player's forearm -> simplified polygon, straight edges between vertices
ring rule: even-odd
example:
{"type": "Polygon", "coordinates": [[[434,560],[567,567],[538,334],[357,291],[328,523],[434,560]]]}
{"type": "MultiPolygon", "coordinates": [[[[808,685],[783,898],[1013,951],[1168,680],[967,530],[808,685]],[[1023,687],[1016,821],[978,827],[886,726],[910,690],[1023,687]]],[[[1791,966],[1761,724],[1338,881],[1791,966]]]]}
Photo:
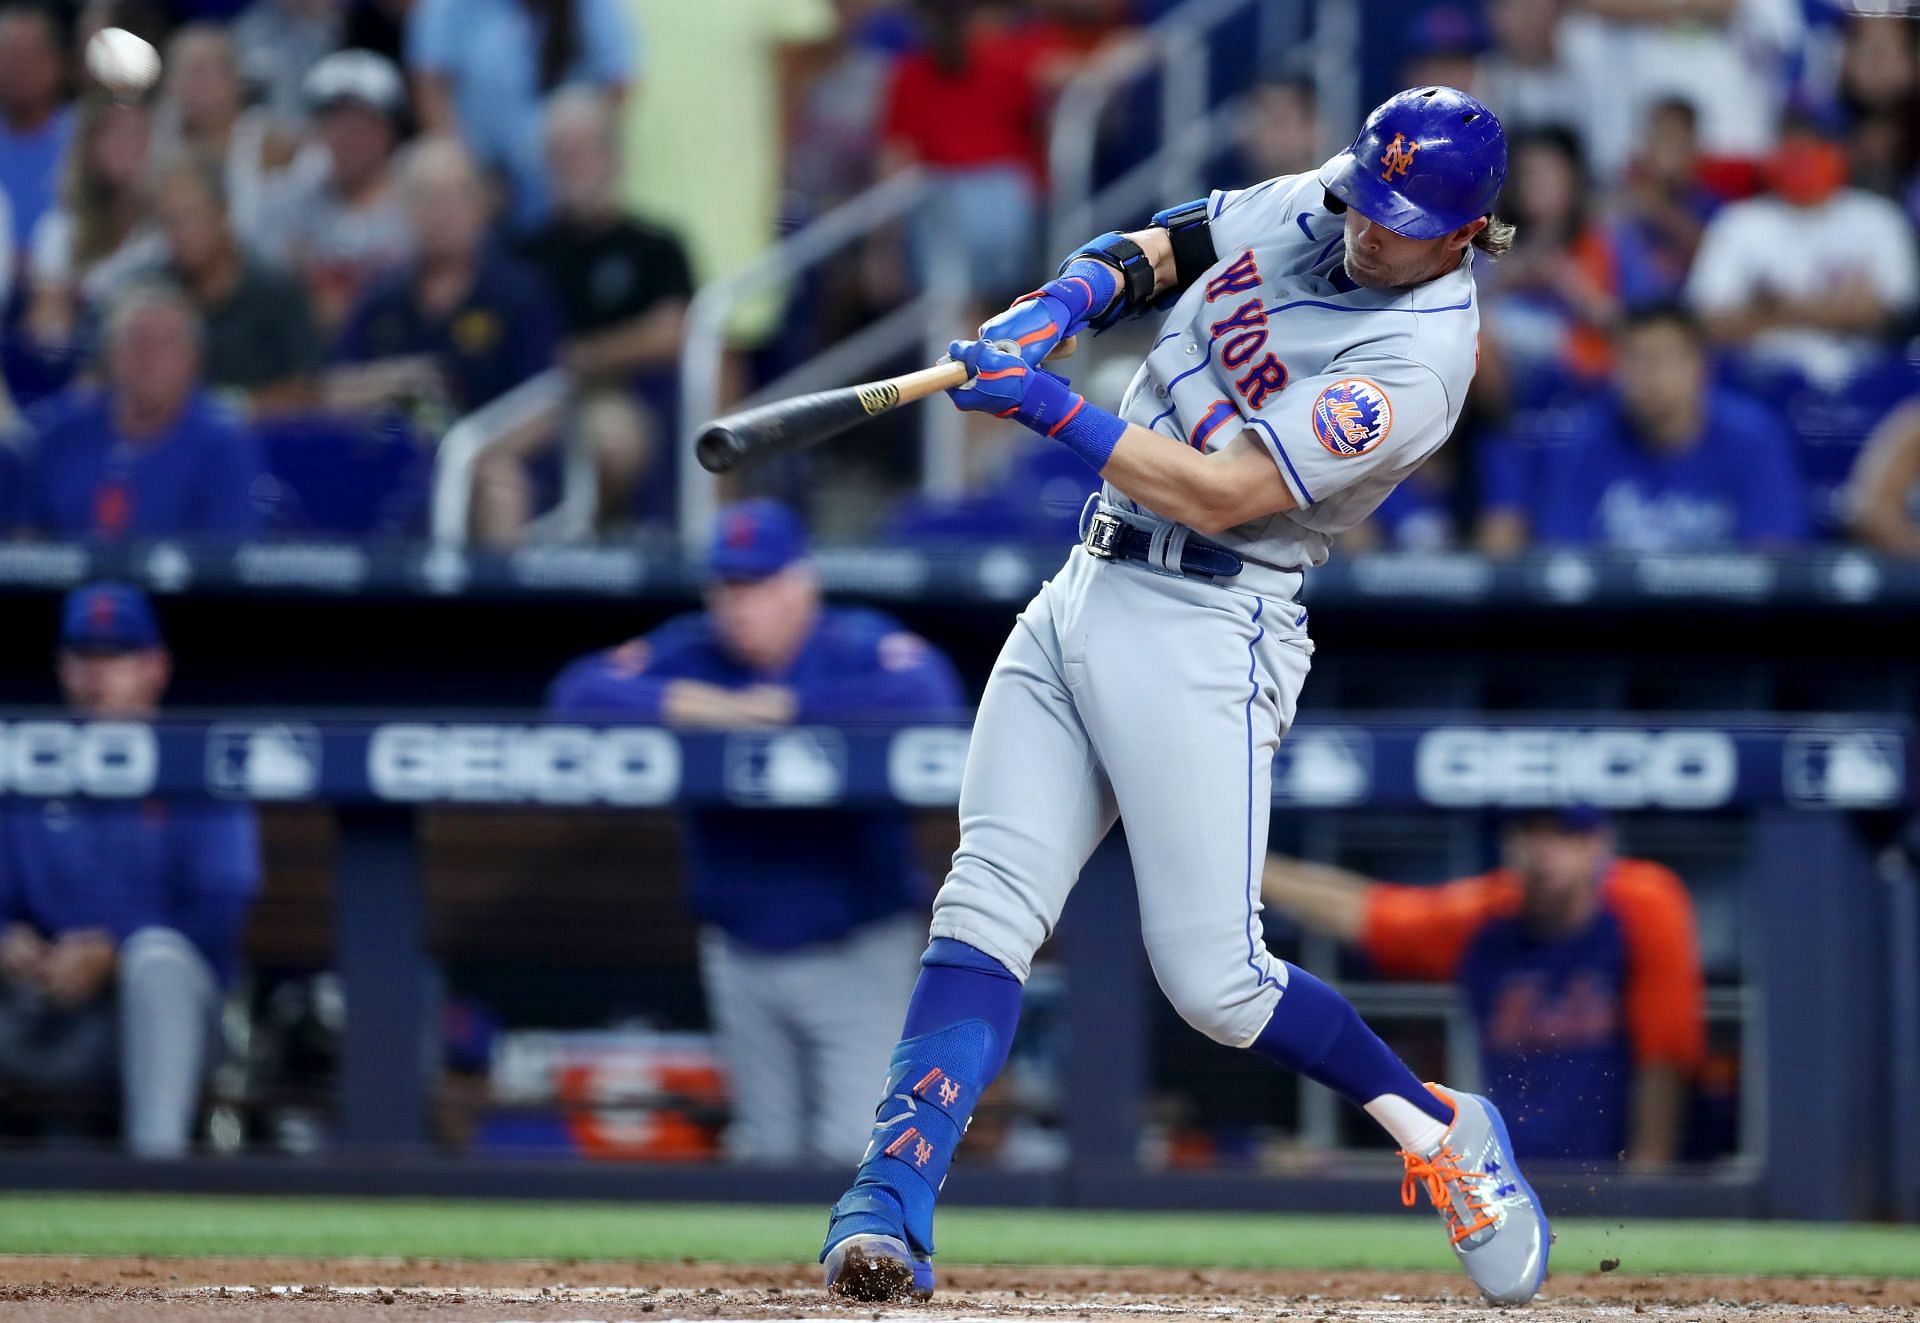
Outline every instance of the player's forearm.
{"type": "Polygon", "coordinates": [[[1632,1084],[1630,1126],[1627,1154],[1628,1161],[1635,1166],[1655,1167],[1669,1164],[1677,1159],[1689,1089],[1685,1076],[1674,1067],[1661,1064],[1649,1064],[1636,1069],[1632,1084]]]}
{"type": "Polygon", "coordinates": [[[1364,936],[1369,880],[1339,868],[1270,854],[1263,873],[1262,897],[1266,904],[1280,910],[1311,931],[1351,944],[1364,936]]]}
{"type": "Polygon", "coordinates": [[[1246,433],[1214,454],[1204,454],[1136,424],[1127,425],[1100,475],[1131,499],[1208,537],[1260,517],[1297,507],[1272,459],[1246,433]]]}

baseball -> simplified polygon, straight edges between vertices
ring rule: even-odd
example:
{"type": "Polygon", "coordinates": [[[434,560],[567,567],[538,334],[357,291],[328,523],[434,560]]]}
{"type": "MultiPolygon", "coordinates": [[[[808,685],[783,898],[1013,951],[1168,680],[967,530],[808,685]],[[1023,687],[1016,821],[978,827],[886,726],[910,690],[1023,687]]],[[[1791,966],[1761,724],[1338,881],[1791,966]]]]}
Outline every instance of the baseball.
{"type": "Polygon", "coordinates": [[[87,70],[105,89],[118,94],[130,95],[144,92],[158,80],[161,70],[160,57],[151,44],[128,30],[110,27],[100,31],[89,40],[85,52],[87,70]]]}

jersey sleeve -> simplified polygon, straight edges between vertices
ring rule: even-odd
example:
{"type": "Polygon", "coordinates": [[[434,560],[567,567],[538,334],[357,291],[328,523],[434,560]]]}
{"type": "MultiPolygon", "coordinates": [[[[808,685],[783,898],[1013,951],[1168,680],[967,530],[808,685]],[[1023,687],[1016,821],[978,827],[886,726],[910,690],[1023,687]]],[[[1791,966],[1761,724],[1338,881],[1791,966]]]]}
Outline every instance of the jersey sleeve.
{"type": "Polygon", "coordinates": [[[1291,382],[1284,364],[1270,355],[1243,365],[1246,371],[1235,380],[1242,415],[1275,462],[1302,510],[1376,474],[1395,478],[1411,471],[1446,440],[1453,412],[1439,376],[1424,364],[1401,358],[1376,358],[1334,363],[1326,374],[1291,382]]]}
{"type": "Polygon", "coordinates": [[[1606,900],[1621,925],[1626,945],[1625,1010],[1626,1027],[1634,1059],[1639,1064],[1665,1064],[1690,1072],[1703,1060],[1706,1044],[1704,981],[1692,902],[1678,876],[1653,863],[1630,861],[1621,863],[1609,883],[1606,900]]]}
{"type": "Polygon", "coordinates": [[[1386,974],[1404,978],[1451,980],[1468,945],[1486,922],[1512,905],[1512,886],[1496,872],[1436,886],[1376,884],[1367,892],[1361,944],[1369,959],[1386,974]]]}
{"type": "Polygon", "coordinates": [[[1305,175],[1283,175],[1239,190],[1216,190],[1209,194],[1209,224],[1217,260],[1229,258],[1257,244],[1270,244],[1279,237],[1327,242],[1337,237],[1342,229],[1336,218],[1313,218],[1304,226],[1298,225],[1305,213],[1301,212],[1297,202],[1305,175]],[[1288,226],[1298,226],[1299,233],[1288,231],[1288,226]]]}
{"type": "Polygon", "coordinates": [[[665,689],[675,679],[692,677],[697,671],[701,650],[697,616],[669,622],[647,636],[575,660],[563,669],[548,688],[546,708],[549,715],[560,717],[617,717],[640,723],[661,722],[665,689]]]}
{"type": "Polygon", "coordinates": [[[801,690],[797,720],[827,722],[907,715],[934,717],[959,716],[964,710],[961,686],[951,662],[929,642],[886,617],[875,616],[853,625],[859,636],[856,654],[863,663],[801,690]]]}

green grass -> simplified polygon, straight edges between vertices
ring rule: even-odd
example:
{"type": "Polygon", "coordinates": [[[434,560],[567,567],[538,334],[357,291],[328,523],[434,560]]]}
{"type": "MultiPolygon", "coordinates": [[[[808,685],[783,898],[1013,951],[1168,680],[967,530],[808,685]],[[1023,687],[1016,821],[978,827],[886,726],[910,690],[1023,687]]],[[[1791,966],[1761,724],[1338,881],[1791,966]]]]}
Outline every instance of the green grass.
{"type": "MultiPolygon", "coordinates": [[[[811,1258],[824,1222],[814,1208],[329,1199],[0,1194],[0,1253],[92,1255],[646,1259],[694,1258],[742,1262],[793,1262],[811,1258]]],[[[1430,1215],[1367,1217],[1107,1213],[956,1208],[941,1213],[941,1254],[948,1262],[1030,1264],[1161,1265],[1194,1267],[1447,1269],[1452,1261],[1430,1215]]],[[[1623,1271],[1640,1274],[1679,1272],[1920,1276],[1920,1228],[1796,1224],[1565,1220],[1558,1224],[1554,1263],[1565,1271],[1592,1270],[1603,1258],[1620,1258],[1623,1271]]]]}

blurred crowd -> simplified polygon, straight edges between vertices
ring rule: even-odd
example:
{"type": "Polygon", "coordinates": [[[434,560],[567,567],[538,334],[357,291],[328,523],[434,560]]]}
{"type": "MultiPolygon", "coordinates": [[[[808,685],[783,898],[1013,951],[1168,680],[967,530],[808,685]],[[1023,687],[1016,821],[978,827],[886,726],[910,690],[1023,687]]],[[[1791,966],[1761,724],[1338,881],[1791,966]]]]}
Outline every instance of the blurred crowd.
{"type": "MultiPolygon", "coordinates": [[[[910,165],[927,171],[933,203],[838,264],[735,310],[724,374],[734,397],[873,320],[920,289],[931,248],[959,244],[974,303],[989,310],[1043,277],[1047,124],[1058,93],[1081,69],[1174,5],[1170,0],[746,0],[703,7],[639,0],[9,0],[0,13],[0,264],[7,443],[0,445],[0,530],[23,537],[99,539],[284,534],[408,537],[425,531],[434,449],[454,423],[556,368],[567,383],[565,406],[501,432],[471,471],[470,532],[490,546],[556,533],[620,537],[672,528],[682,426],[676,376],[691,293],[744,267],[781,234],[910,165]],[[164,55],[162,79],[144,94],[96,84],[82,52],[109,25],[149,37],[164,55]],[[596,503],[582,523],[551,523],[576,458],[587,461],[596,503]]],[[[1481,268],[1482,365],[1461,434],[1352,536],[1357,547],[1509,553],[1538,543],[1666,552],[1779,547],[1826,539],[1920,554],[1920,390],[1912,346],[1920,300],[1920,22],[1852,14],[1832,0],[1490,0],[1425,6],[1407,18],[1397,83],[1450,82],[1486,99],[1507,123],[1512,165],[1500,211],[1520,227],[1515,251],[1481,268]]],[[[1069,458],[1016,447],[974,462],[961,500],[899,499],[914,478],[905,446],[876,473],[807,469],[810,511],[827,530],[931,543],[1064,534],[1093,478],[1069,458]]],[[[1353,126],[1326,122],[1309,68],[1296,64],[1237,89],[1238,131],[1201,170],[1219,188],[1310,168],[1353,126]]],[[[1127,138],[1142,115],[1113,114],[1101,134],[1127,138]]]]}

